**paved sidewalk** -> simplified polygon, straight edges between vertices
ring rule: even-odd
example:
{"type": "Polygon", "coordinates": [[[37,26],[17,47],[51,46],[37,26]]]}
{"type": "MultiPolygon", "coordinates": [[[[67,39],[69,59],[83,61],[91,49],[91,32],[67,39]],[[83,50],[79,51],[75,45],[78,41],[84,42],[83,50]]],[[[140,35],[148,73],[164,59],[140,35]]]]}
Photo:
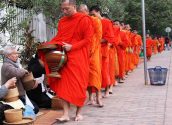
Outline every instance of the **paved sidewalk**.
{"type": "MultiPolygon", "coordinates": [[[[103,99],[105,106],[104,108],[99,108],[88,106],[84,107],[83,111],[84,121],[74,122],[73,119],[69,122],[63,125],[172,125],[172,73],[170,73],[172,69],[171,64],[172,58],[172,51],[166,51],[161,54],[154,55],[150,62],[148,62],[148,67],[152,67],[159,66],[165,67],[169,69],[167,79],[166,86],[153,86],[149,85],[145,86],[144,83],[144,77],[143,64],[140,64],[136,70],[130,73],[125,83],[121,84],[113,88],[113,94],[109,98],[103,99]]],[[[74,116],[74,109],[71,110],[70,117],[74,116]]]]}

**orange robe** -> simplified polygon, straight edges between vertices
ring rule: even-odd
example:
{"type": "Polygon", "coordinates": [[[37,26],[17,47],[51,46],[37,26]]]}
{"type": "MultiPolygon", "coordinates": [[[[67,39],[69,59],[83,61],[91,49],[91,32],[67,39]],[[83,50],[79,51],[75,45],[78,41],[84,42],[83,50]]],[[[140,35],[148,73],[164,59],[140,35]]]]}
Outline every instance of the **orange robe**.
{"type": "Polygon", "coordinates": [[[154,39],[153,42],[153,53],[156,54],[158,53],[158,43],[159,43],[157,39],[154,39]]]}
{"type": "Polygon", "coordinates": [[[165,40],[162,36],[160,39],[159,37],[159,41],[160,45],[159,48],[159,52],[162,52],[164,49],[165,40]]]}
{"type": "Polygon", "coordinates": [[[153,44],[152,37],[151,39],[150,37],[146,39],[146,55],[147,57],[151,57],[152,55],[152,48],[153,44]]]}
{"type": "Polygon", "coordinates": [[[121,41],[120,36],[120,27],[115,25],[113,26],[114,32],[114,43],[115,45],[114,50],[115,58],[114,56],[115,60],[115,76],[119,76],[119,68],[118,55],[118,51],[117,53],[118,49],[118,46],[121,41]]]}
{"type": "Polygon", "coordinates": [[[98,90],[102,89],[101,88],[101,78],[102,80],[101,71],[101,50],[100,52],[101,46],[102,30],[102,25],[101,20],[96,17],[91,17],[93,22],[94,32],[93,38],[91,42],[90,49],[90,55],[91,53],[90,62],[89,78],[89,82],[88,86],[93,87],[94,87],[98,90]]]}
{"type": "Polygon", "coordinates": [[[126,60],[125,65],[125,70],[127,73],[130,69],[130,64],[131,58],[130,59],[130,54],[129,50],[130,52],[131,43],[130,36],[130,32],[126,30],[124,30],[125,34],[126,34],[126,38],[125,42],[126,46],[126,58],[125,62],[126,60]]]}
{"type": "Polygon", "coordinates": [[[134,48],[134,44],[135,44],[132,40],[132,32],[131,31],[127,31],[128,38],[129,42],[129,46],[128,50],[129,48],[128,53],[128,59],[129,57],[128,62],[128,70],[129,68],[128,72],[130,70],[134,70],[135,67],[134,62],[134,53],[133,52],[134,48]]]}
{"type": "Polygon", "coordinates": [[[132,36],[133,50],[133,54],[134,58],[133,62],[135,66],[137,66],[139,62],[139,58],[141,57],[139,57],[141,49],[142,43],[142,39],[140,35],[138,34],[134,34],[133,32],[132,36]]]}
{"type": "Polygon", "coordinates": [[[136,45],[134,52],[135,51],[136,56],[136,60],[135,65],[139,65],[138,64],[140,60],[140,56],[139,58],[140,54],[142,45],[142,39],[140,35],[138,33],[136,36],[137,43],[137,47],[136,45]]]}
{"type": "MultiPolygon", "coordinates": [[[[77,106],[83,106],[86,98],[86,92],[88,84],[89,70],[89,44],[90,44],[93,33],[92,21],[90,17],[80,13],[77,13],[70,17],[68,17],[64,16],[59,22],[58,27],[58,32],[56,36],[48,43],[46,44],[62,44],[62,42],[66,42],[67,43],[72,44],[72,48],[67,54],[68,59],[67,63],[60,72],[60,73],[62,77],[61,79],[55,78],[48,78],[51,89],[55,91],[58,97],[67,101],[68,102],[73,104],[77,106]]],[[[46,73],[50,72],[49,71],[46,64],[46,73]]]]}
{"type": "Polygon", "coordinates": [[[113,36],[113,40],[111,41],[110,41],[109,56],[109,69],[110,81],[110,85],[115,85],[115,80],[116,82],[115,75],[115,67],[116,69],[115,65],[115,61],[116,49],[116,45],[119,44],[115,42],[115,36],[114,31],[113,24],[111,21],[111,29],[113,34],[112,38],[113,36]]]}
{"type": "Polygon", "coordinates": [[[114,81],[110,81],[112,80],[110,77],[110,73],[109,68],[110,70],[109,61],[109,49],[110,49],[108,45],[108,43],[113,43],[114,38],[113,27],[112,22],[108,19],[104,18],[100,21],[102,22],[102,32],[103,30],[102,39],[108,40],[107,41],[106,43],[102,43],[101,45],[102,57],[102,88],[105,88],[113,82],[114,81]]]}
{"type": "Polygon", "coordinates": [[[118,55],[119,69],[119,78],[123,79],[125,75],[125,71],[126,61],[126,47],[128,46],[128,42],[125,31],[123,30],[121,30],[120,33],[120,40],[121,40],[117,48],[118,55]]]}
{"type": "Polygon", "coordinates": [[[116,46],[112,45],[109,50],[109,69],[110,81],[110,85],[114,84],[113,85],[116,83],[115,82],[115,47],[116,46]]]}

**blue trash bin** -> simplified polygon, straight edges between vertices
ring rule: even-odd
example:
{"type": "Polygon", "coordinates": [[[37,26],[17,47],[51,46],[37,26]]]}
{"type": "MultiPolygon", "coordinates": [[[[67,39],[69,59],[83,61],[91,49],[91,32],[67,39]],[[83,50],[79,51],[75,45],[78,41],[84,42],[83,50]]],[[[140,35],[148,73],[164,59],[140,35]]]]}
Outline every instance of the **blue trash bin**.
{"type": "Polygon", "coordinates": [[[168,69],[166,68],[162,68],[161,66],[157,66],[154,68],[150,68],[148,69],[150,81],[151,86],[152,85],[165,85],[166,81],[167,73],[168,69]]]}

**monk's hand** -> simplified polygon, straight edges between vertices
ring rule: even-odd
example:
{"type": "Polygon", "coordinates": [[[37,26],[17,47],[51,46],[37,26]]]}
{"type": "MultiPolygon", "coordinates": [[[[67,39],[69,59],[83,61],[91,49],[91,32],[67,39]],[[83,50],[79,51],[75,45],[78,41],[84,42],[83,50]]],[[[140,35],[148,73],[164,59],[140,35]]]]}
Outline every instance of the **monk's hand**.
{"type": "Polygon", "coordinates": [[[101,43],[106,43],[107,41],[108,40],[102,39],[101,38],[101,43]]]}
{"type": "Polygon", "coordinates": [[[113,47],[113,44],[112,43],[108,43],[109,47],[113,47]]]}
{"type": "Polygon", "coordinates": [[[62,46],[66,51],[70,51],[72,49],[72,45],[67,43],[63,42],[63,46],[62,46]]]}

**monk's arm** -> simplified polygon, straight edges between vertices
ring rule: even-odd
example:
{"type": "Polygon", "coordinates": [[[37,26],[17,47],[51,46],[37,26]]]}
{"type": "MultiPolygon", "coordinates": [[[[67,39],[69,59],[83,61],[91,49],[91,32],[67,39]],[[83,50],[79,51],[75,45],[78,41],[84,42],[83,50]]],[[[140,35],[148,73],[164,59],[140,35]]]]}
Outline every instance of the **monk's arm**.
{"type": "Polygon", "coordinates": [[[90,44],[92,37],[94,32],[92,24],[91,19],[87,17],[84,17],[81,21],[79,25],[80,30],[81,34],[83,37],[83,39],[79,41],[78,41],[74,44],[72,46],[72,50],[79,49],[83,47],[88,44],[90,44]]]}

